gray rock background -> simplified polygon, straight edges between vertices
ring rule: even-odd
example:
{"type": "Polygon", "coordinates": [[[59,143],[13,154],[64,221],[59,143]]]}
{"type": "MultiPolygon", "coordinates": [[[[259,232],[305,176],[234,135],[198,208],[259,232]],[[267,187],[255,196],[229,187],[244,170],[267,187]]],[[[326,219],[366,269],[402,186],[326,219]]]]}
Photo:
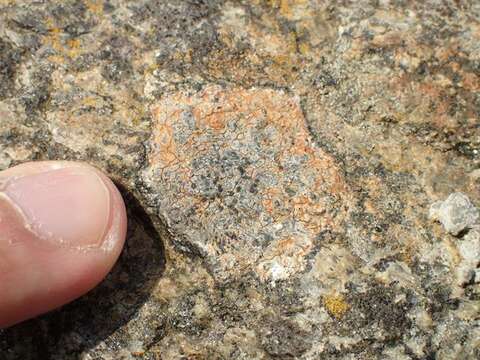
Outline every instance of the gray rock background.
{"type": "Polygon", "coordinates": [[[0,170],[28,160],[53,159],[84,160],[101,168],[117,182],[126,200],[130,217],[127,245],[116,268],[96,290],[60,310],[0,332],[0,359],[480,359],[480,252],[480,231],[475,223],[452,235],[428,216],[431,205],[461,191],[473,205],[480,204],[480,4],[476,1],[316,1],[312,0],[188,1],[118,0],[38,1],[0,0],[0,170]]]}

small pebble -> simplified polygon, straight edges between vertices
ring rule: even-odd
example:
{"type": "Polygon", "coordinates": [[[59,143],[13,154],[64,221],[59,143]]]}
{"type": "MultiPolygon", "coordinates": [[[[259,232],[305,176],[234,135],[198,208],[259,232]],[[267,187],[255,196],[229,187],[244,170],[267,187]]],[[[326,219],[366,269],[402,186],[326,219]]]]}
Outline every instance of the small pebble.
{"type": "Polygon", "coordinates": [[[449,195],[447,199],[443,201],[437,201],[430,206],[429,217],[434,220],[439,221],[444,227],[446,231],[455,236],[459,234],[463,231],[472,227],[477,221],[479,217],[479,213],[476,207],[472,204],[467,196],[460,192],[456,192],[449,195]]]}

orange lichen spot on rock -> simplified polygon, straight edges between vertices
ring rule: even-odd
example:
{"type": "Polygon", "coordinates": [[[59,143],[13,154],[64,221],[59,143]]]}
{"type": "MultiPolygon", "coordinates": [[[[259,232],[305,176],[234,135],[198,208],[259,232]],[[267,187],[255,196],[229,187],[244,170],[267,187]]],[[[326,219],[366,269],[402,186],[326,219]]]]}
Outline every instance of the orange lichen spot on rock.
{"type": "MultiPolygon", "coordinates": [[[[298,62],[295,56],[296,48],[292,48],[291,42],[286,44],[288,52],[285,54],[281,54],[272,56],[273,64],[265,70],[272,73],[272,77],[282,77],[286,81],[291,81],[295,80],[298,76],[298,71],[294,69],[296,69],[298,62]]],[[[290,36],[288,40],[291,40],[290,36]]]]}
{"type": "Polygon", "coordinates": [[[200,121],[204,122],[207,126],[214,130],[222,130],[225,126],[225,111],[220,109],[221,110],[212,110],[211,112],[205,113],[204,111],[196,109],[194,113],[200,121]]]}
{"type": "Polygon", "coordinates": [[[161,65],[157,64],[156,62],[145,67],[144,72],[144,74],[153,74],[153,73],[161,68],[161,65]]]}
{"type": "Polygon", "coordinates": [[[415,258],[417,257],[419,252],[418,245],[415,244],[419,241],[412,236],[408,236],[404,241],[404,243],[400,251],[399,256],[399,260],[405,263],[410,266],[411,265],[415,262],[415,258]]]}
{"type": "Polygon", "coordinates": [[[285,17],[291,19],[295,17],[296,13],[298,13],[299,8],[304,12],[306,12],[305,5],[307,4],[307,0],[281,0],[280,5],[280,14],[285,17]]]}
{"type": "Polygon", "coordinates": [[[157,148],[156,155],[153,160],[158,163],[163,167],[167,167],[175,163],[178,159],[176,150],[176,146],[174,138],[174,131],[169,120],[170,117],[175,118],[175,111],[171,113],[166,109],[158,107],[153,110],[153,112],[159,120],[159,121],[154,133],[155,141],[157,148]]]}
{"type": "Polygon", "coordinates": [[[44,37],[43,41],[45,45],[50,46],[55,50],[61,54],[64,50],[60,40],[60,38],[62,31],[60,28],[55,25],[54,21],[49,19],[46,23],[49,30],[48,35],[44,37]]]}
{"type": "MultiPolygon", "coordinates": [[[[53,26],[49,29],[49,33],[53,36],[57,37],[61,34],[62,30],[62,29],[58,28],[60,27],[53,26]]],[[[47,22],[47,24],[55,24],[52,22],[47,22]]]]}
{"type": "Polygon", "coordinates": [[[67,41],[67,45],[73,50],[74,49],[78,49],[81,45],[81,41],[79,39],[75,38],[74,39],[70,39],[67,41]]]}
{"type": "Polygon", "coordinates": [[[327,295],[323,297],[323,303],[328,312],[334,317],[338,319],[342,318],[345,314],[350,308],[350,306],[345,300],[343,296],[334,294],[335,295],[327,295]]]}
{"type": "Polygon", "coordinates": [[[463,79],[461,83],[463,88],[469,91],[476,91],[480,90],[480,77],[475,74],[471,72],[470,72],[463,74],[463,79]]]}
{"type": "Polygon", "coordinates": [[[87,97],[83,99],[82,100],[82,105],[90,107],[96,107],[97,105],[97,99],[94,97],[89,96],[91,97],[87,97]]]}
{"type": "Polygon", "coordinates": [[[68,58],[73,59],[79,56],[81,52],[81,40],[76,38],[65,40],[66,35],[64,34],[62,29],[55,24],[54,20],[50,19],[46,20],[46,25],[48,28],[48,33],[43,39],[43,45],[49,46],[58,53],[49,57],[49,60],[55,63],[60,64],[64,64],[68,58]]]}
{"type": "Polygon", "coordinates": [[[325,206],[322,204],[313,202],[308,196],[302,195],[297,197],[293,198],[292,202],[293,204],[292,213],[295,219],[303,224],[305,228],[309,229],[312,233],[319,232],[323,228],[327,226],[331,221],[330,217],[325,214],[325,206]]]}
{"type": "Polygon", "coordinates": [[[294,245],[295,247],[295,241],[294,239],[290,237],[290,238],[283,239],[278,242],[277,251],[278,252],[274,255],[279,255],[283,254],[293,248],[294,245]]]}
{"type": "Polygon", "coordinates": [[[301,54],[305,56],[310,54],[311,53],[311,49],[310,45],[306,42],[302,42],[298,44],[298,49],[301,54]]]}
{"type": "MultiPolygon", "coordinates": [[[[306,3],[306,0],[267,0],[267,5],[276,10],[277,8],[280,13],[280,15],[287,18],[291,18],[293,15],[295,6],[301,5],[306,3]]],[[[258,1],[257,1],[253,1],[251,2],[258,3],[258,1]]]]}
{"type": "Polygon", "coordinates": [[[48,61],[56,64],[61,65],[65,64],[65,58],[62,56],[56,55],[52,55],[48,57],[48,61]]]}
{"type": "Polygon", "coordinates": [[[273,213],[275,209],[275,200],[281,195],[281,191],[279,188],[275,187],[271,187],[271,188],[266,189],[263,195],[263,197],[262,202],[265,209],[269,214],[273,214],[273,213]]]}
{"type": "Polygon", "coordinates": [[[268,6],[272,7],[273,8],[278,8],[280,4],[280,0],[267,0],[266,2],[268,6]]]}
{"type": "MultiPolygon", "coordinates": [[[[347,191],[346,186],[335,184],[336,193],[329,192],[334,183],[344,183],[338,169],[328,155],[316,148],[311,138],[297,97],[270,89],[223,88],[218,86],[209,86],[193,95],[180,92],[165,98],[152,108],[153,125],[151,165],[162,173],[162,180],[176,185],[175,196],[182,193],[180,201],[193,210],[191,214],[203,224],[201,240],[195,242],[195,247],[201,246],[201,251],[210,255],[215,267],[241,274],[253,265],[262,281],[277,281],[301,270],[305,267],[315,236],[323,230],[334,227],[346,214],[346,207],[341,205],[347,191]],[[245,259],[244,252],[257,255],[250,260],[245,259]],[[244,226],[246,230],[238,231],[234,224],[244,226]],[[254,239],[260,239],[265,243],[261,248],[254,239]],[[217,236],[223,232],[229,236],[217,236]]],[[[148,175],[155,177],[155,172],[148,175]]]]}
{"type": "Polygon", "coordinates": [[[70,58],[74,58],[78,57],[80,53],[81,43],[80,39],[75,38],[73,39],[69,39],[67,42],[68,49],[66,49],[66,53],[70,58]]]}
{"type": "Polygon", "coordinates": [[[174,162],[177,158],[175,154],[175,144],[173,139],[171,127],[165,125],[160,127],[159,126],[160,133],[156,138],[156,142],[159,146],[158,159],[166,166],[168,166],[174,162]]]}
{"type": "Polygon", "coordinates": [[[102,0],[87,0],[85,3],[89,11],[94,14],[99,15],[103,15],[103,5],[104,5],[102,0]]]}

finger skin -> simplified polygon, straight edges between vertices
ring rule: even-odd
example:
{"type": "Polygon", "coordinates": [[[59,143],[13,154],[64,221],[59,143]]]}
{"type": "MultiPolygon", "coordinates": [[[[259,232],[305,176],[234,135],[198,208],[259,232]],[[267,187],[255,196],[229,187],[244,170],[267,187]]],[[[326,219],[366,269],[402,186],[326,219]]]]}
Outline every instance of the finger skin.
{"type": "Polygon", "coordinates": [[[101,281],[111,269],[119,256],[125,240],[127,223],[125,205],[117,188],[102,172],[86,164],[70,162],[36,162],[25,164],[0,172],[0,329],[49,311],[71,301],[89,291],[101,281]]]}

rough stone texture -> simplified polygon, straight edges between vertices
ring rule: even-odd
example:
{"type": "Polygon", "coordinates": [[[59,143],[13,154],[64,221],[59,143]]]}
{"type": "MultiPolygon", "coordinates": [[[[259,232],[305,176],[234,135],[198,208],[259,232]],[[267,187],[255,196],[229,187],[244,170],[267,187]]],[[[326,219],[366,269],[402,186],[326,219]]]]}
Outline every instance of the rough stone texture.
{"type": "Polygon", "coordinates": [[[294,0],[205,1],[123,0],[30,1],[0,0],[0,170],[27,160],[46,159],[85,160],[109,173],[122,189],[130,212],[128,243],[118,264],[98,289],[62,309],[0,333],[0,359],[480,359],[480,230],[474,226],[453,236],[429,218],[430,205],[458,191],[466,194],[474,205],[480,204],[480,3],[476,1],[340,1],[294,0]]]}
{"type": "Polygon", "coordinates": [[[436,201],[430,208],[430,217],[441,222],[445,229],[447,231],[453,235],[458,235],[463,231],[472,227],[477,221],[479,217],[478,211],[465,194],[461,193],[453,193],[444,201],[436,201]]]}

